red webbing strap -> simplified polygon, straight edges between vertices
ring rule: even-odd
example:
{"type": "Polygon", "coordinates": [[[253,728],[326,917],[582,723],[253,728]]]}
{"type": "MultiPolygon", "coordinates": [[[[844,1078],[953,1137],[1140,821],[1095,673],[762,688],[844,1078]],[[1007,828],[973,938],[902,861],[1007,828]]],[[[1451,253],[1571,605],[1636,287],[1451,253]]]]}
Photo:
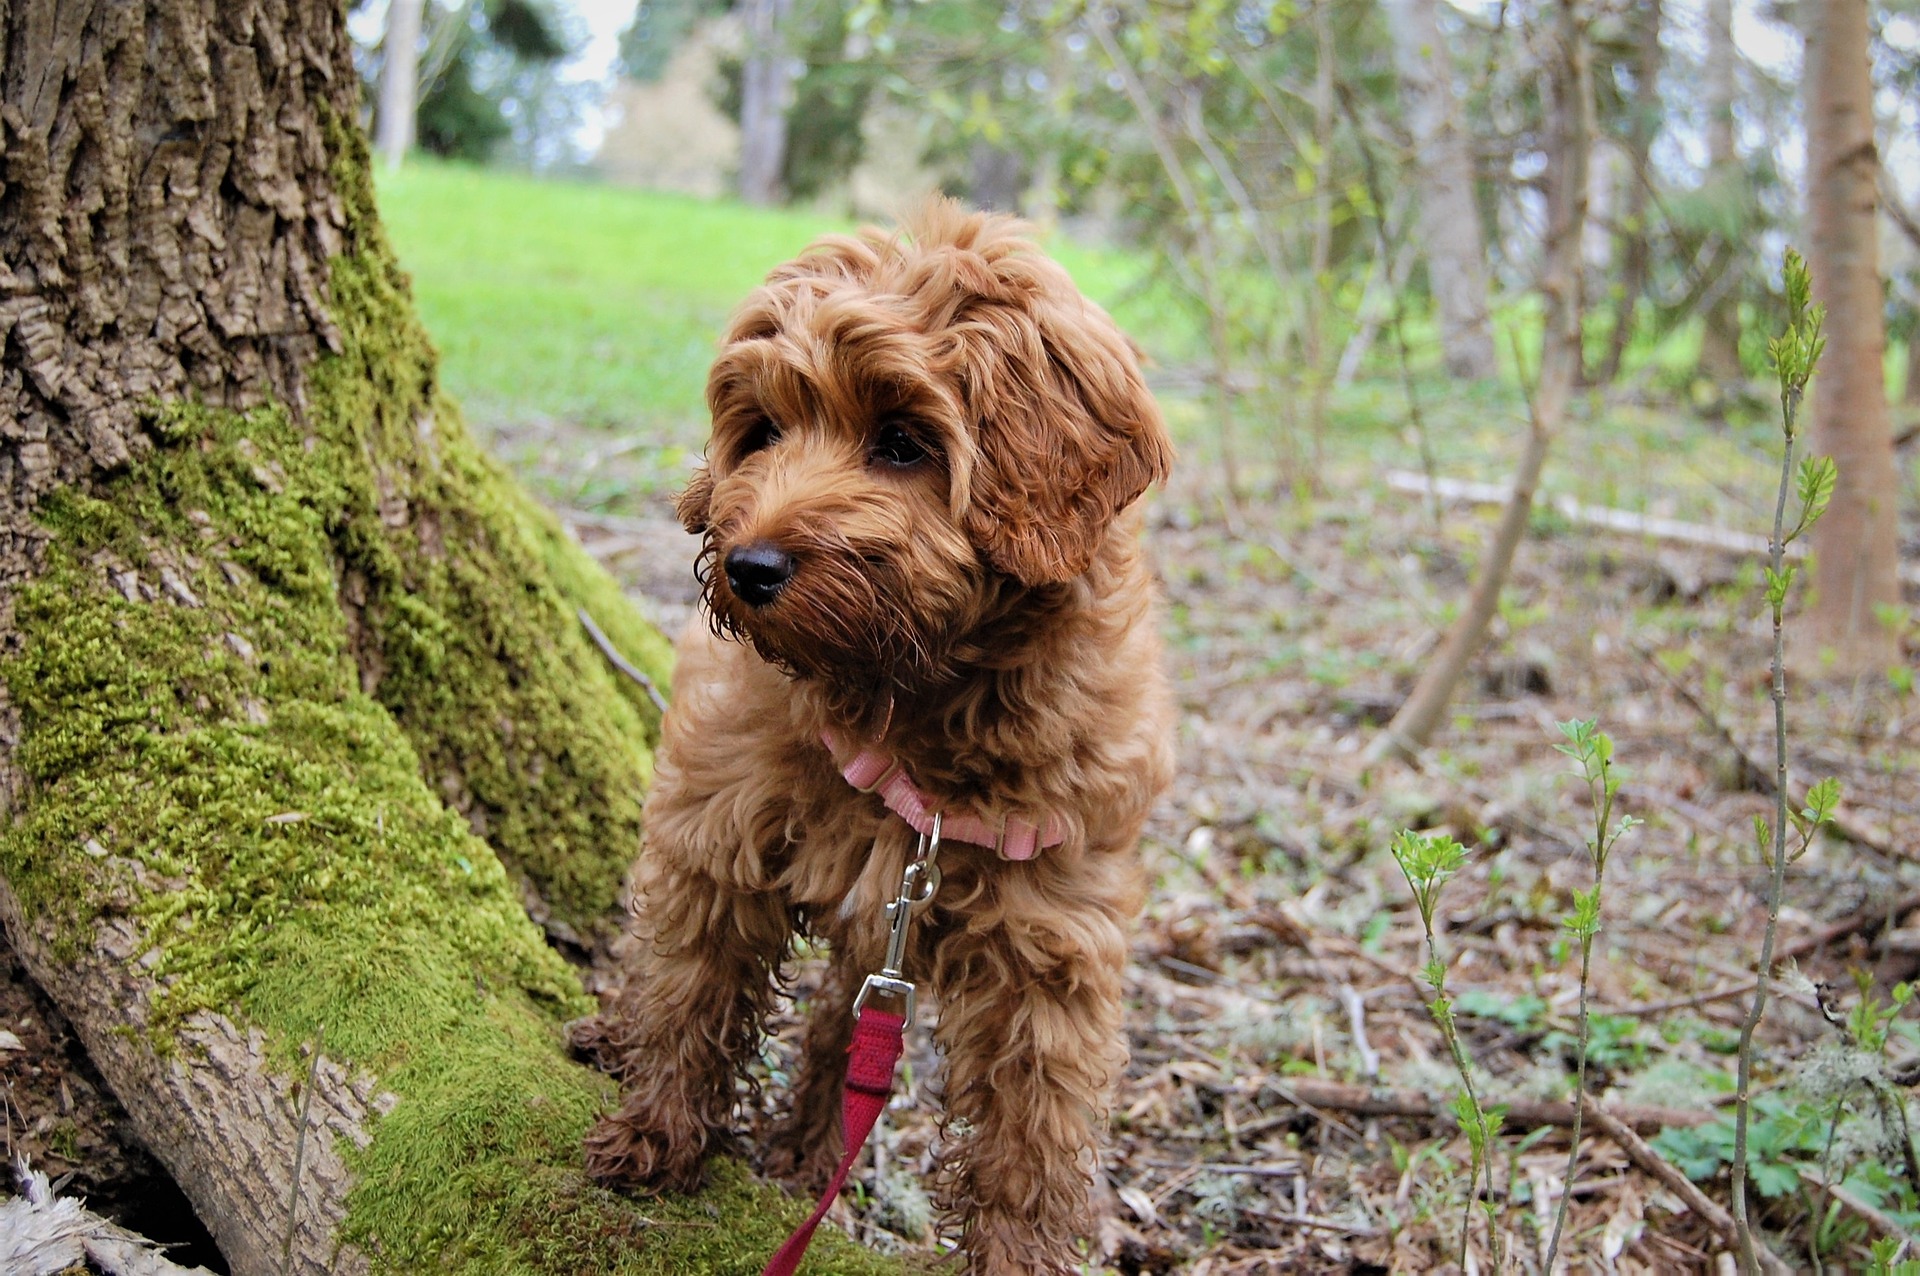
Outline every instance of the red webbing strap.
{"type": "Polygon", "coordinates": [[[843,1186],[872,1129],[888,1101],[895,1067],[903,1052],[904,1017],[864,1005],[854,1027],[843,1099],[843,1158],[812,1214],[787,1240],[763,1268],[762,1276],[793,1276],[815,1232],[843,1186]]]}

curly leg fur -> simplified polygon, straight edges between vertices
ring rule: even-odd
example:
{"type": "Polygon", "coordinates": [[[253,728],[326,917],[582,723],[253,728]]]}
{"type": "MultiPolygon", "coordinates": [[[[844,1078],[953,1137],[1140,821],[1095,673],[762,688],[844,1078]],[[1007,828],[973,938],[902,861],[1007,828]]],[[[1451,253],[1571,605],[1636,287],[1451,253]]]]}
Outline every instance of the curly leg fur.
{"type": "Polygon", "coordinates": [[[738,893],[705,876],[666,869],[646,874],[643,887],[650,933],[641,935],[643,958],[603,1016],[576,1026],[572,1039],[625,1084],[621,1108],[595,1125],[586,1138],[587,1172],[598,1182],[644,1189],[691,1190],[699,1185],[705,1158],[729,1128],[736,1100],[736,1086],[752,1056],[773,996],[773,975],[791,937],[785,913],[769,896],[738,893]]]}
{"type": "Polygon", "coordinates": [[[763,1165],[764,1173],[804,1195],[816,1194],[825,1187],[844,1150],[841,1117],[843,1088],[854,1019],[852,1004],[866,968],[837,946],[824,982],[809,1007],[798,1077],[789,1102],[790,1112],[770,1133],[763,1165]]]}
{"type": "Polygon", "coordinates": [[[1085,1229],[1088,1190],[1097,1152],[1097,1132],[1126,1053],[1121,1043],[1123,936],[1117,916],[1087,911],[1021,918],[984,932],[965,927],[943,937],[935,971],[942,1009],[936,1035],[946,1055],[945,1096],[948,1123],[965,1123],[942,1151],[937,1200],[944,1214],[955,1223],[971,1276],[1064,1276],[1077,1270],[1073,1239],[1085,1229]]]}

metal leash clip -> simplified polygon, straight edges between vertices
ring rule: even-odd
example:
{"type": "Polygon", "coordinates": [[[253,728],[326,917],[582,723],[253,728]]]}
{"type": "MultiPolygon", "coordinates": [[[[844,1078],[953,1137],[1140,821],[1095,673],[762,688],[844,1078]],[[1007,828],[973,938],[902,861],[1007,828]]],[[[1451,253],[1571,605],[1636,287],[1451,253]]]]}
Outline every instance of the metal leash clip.
{"type": "Polygon", "coordinates": [[[916,986],[904,977],[903,969],[908,926],[912,913],[930,901],[941,883],[937,859],[941,843],[941,814],[934,812],[930,831],[919,835],[915,850],[904,870],[898,897],[885,907],[890,929],[885,961],[881,972],[867,975],[854,1003],[855,1014],[862,1009],[870,994],[878,992],[903,998],[905,1005],[905,1019],[913,1021],[916,1005],[916,986]]]}

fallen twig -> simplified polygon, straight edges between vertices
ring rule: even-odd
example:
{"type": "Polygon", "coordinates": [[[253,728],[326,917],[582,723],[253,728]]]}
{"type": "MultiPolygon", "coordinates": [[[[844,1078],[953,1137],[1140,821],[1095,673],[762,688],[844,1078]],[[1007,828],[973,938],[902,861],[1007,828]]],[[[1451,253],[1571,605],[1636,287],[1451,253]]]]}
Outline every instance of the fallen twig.
{"type": "Polygon", "coordinates": [[[622,656],[584,608],[578,608],[577,615],[588,634],[613,666],[643,688],[655,708],[664,716],[669,706],[651,678],[622,656]]]}
{"type": "MultiPolygon", "coordinates": [[[[1612,508],[1584,505],[1566,494],[1540,498],[1570,523],[1641,537],[1740,554],[1766,555],[1770,550],[1767,537],[1612,508]]],[[[1506,485],[1441,478],[1430,483],[1424,476],[1404,471],[1389,471],[1384,479],[1391,490],[1471,504],[1506,504],[1512,492],[1506,485]]],[[[1920,568],[1903,564],[1900,577],[1907,583],[1920,583],[1920,568]]],[[[1788,549],[1789,557],[1803,557],[1806,549],[1795,544],[1788,549]]]]}
{"type": "Polygon", "coordinates": [[[1781,958],[1787,959],[1805,956],[1851,935],[1889,924],[1906,913],[1920,908],[1920,891],[1911,891],[1890,903],[1865,908],[1785,945],[1781,951],[1781,958]]]}
{"type": "MultiPolygon", "coordinates": [[[[1738,1231],[1732,1215],[1706,1195],[1702,1190],[1649,1145],[1626,1123],[1587,1096],[1581,1101],[1586,1116],[1598,1130],[1614,1142],[1635,1166],[1657,1180],[1704,1220],[1729,1244],[1738,1244],[1738,1231]]],[[[1762,1269],[1772,1276],[1790,1276],[1794,1269],[1768,1250],[1756,1236],[1754,1246],[1762,1269]]]]}
{"type": "Polygon", "coordinates": [[[1244,1209],[1243,1213],[1247,1216],[1271,1223],[1294,1226],[1314,1230],[1334,1232],[1354,1237],[1369,1238],[1381,1235],[1379,1229],[1365,1225],[1347,1224],[1306,1214],[1280,1213],[1257,1209],[1244,1209]]]}
{"type": "Polygon", "coordinates": [[[1752,993],[1758,984],[1758,978],[1749,978],[1733,984],[1687,996],[1651,1003],[1601,1006],[1601,1012],[1608,1015],[1641,1017],[1658,1015],[1685,1009],[1694,1009],[1717,1002],[1735,999],[1752,993]]]}
{"type": "MultiPolygon", "coordinates": [[[[1293,1077],[1268,1081],[1269,1087],[1299,1107],[1351,1112],[1361,1115],[1453,1120],[1446,1098],[1421,1091],[1386,1087],[1369,1087],[1316,1078],[1293,1077]]],[[[1647,1106],[1609,1108],[1610,1119],[1632,1128],[1657,1131],[1666,1127],[1695,1127],[1714,1119],[1711,1113],[1647,1106]]],[[[1517,1099],[1505,1104],[1507,1127],[1572,1126],[1575,1106],[1567,1101],[1517,1099]]]]}
{"type": "Polygon", "coordinates": [[[1818,1170],[1811,1166],[1799,1166],[1798,1172],[1802,1180],[1810,1186],[1827,1195],[1861,1218],[1883,1235],[1903,1242],[1912,1249],[1920,1250],[1920,1239],[1889,1215],[1864,1200],[1843,1185],[1823,1181],[1818,1170]]]}

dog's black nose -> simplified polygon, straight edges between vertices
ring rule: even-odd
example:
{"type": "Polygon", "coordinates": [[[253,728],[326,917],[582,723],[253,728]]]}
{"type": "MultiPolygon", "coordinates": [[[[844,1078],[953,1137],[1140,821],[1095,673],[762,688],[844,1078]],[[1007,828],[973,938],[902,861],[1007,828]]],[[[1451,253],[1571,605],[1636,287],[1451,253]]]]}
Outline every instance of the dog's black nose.
{"type": "Polygon", "coordinates": [[[725,558],[725,573],[732,592],[745,603],[757,609],[774,601],[793,574],[794,564],[791,555],[769,542],[757,541],[730,551],[725,558]]]}

